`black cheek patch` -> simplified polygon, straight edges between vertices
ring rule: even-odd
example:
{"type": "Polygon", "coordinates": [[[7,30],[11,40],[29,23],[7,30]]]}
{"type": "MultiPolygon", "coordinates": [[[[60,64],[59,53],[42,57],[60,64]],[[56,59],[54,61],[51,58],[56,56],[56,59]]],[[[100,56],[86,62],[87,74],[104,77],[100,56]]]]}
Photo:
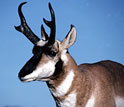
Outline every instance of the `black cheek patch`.
{"type": "Polygon", "coordinates": [[[24,77],[29,74],[33,72],[36,68],[41,58],[41,56],[39,56],[39,57],[34,55],[24,66],[20,71],[18,75],[18,76],[21,80],[22,77],[24,77]]]}
{"type": "Polygon", "coordinates": [[[63,71],[62,67],[63,69],[63,61],[61,59],[56,63],[55,68],[55,70],[54,74],[53,74],[51,79],[55,79],[56,78],[64,72],[61,71],[63,71]]]}

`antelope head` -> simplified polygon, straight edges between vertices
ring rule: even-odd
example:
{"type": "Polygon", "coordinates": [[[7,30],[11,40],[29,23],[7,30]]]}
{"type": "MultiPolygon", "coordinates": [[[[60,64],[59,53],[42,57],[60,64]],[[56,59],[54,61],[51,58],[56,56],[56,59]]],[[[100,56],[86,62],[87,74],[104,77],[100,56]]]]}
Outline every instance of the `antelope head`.
{"type": "Polygon", "coordinates": [[[44,23],[50,28],[50,35],[48,36],[42,24],[41,27],[41,31],[42,39],[41,39],[33,33],[27,24],[24,16],[21,10],[22,6],[27,2],[24,2],[20,4],[18,8],[18,12],[20,17],[21,25],[14,28],[18,31],[23,33],[34,45],[33,49],[32,51],[33,55],[30,59],[19,72],[19,79],[24,82],[35,81],[35,80],[48,81],[54,78],[62,73],[62,66],[66,65],[67,63],[67,56],[69,55],[68,51],[67,51],[70,46],[72,46],[75,41],[76,37],[76,30],[74,26],[72,24],[70,30],[64,40],[62,41],[55,40],[56,28],[55,19],[55,15],[50,3],[49,4],[49,8],[51,15],[51,21],[49,21],[45,19],[43,19],[44,23]],[[61,69],[59,69],[60,67],[61,69]],[[58,69],[60,70],[57,70],[58,69]]]}

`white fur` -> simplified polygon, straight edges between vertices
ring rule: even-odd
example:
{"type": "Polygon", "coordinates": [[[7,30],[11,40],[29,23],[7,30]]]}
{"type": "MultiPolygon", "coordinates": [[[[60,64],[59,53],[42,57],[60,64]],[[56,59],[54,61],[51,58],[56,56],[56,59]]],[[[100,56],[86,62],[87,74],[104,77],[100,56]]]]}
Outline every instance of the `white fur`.
{"type": "Polygon", "coordinates": [[[35,80],[37,77],[38,76],[36,72],[31,72],[33,73],[29,74],[22,78],[21,79],[25,81],[23,82],[27,82],[35,80]]]}
{"type": "Polygon", "coordinates": [[[54,72],[55,70],[55,62],[54,61],[50,61],[47,63],[37,67],[36,70],[35,70],[30,74],[24,77],[23,79],[27,81],[36,80],[44,80],[42,78],[51,76],[54,72]]]}
{"type": "Polygon", "coordinates": [[[94,103],[95,99],[94,96],[91,96],[91,97],[88,101],[86,105],[86,107],[94,107],[94,105],[95,101],[94,103]]]}
{"type": "Polygon", "coordinates": [[[74,91],[72,92],[66,97],[64,101],[60,102],[61,107],[75,107],[76,105],[76,92],[74,91]]]}
{"type": "Polygon", "coordinates": [[[34,72],[38,72],[39,73],[38,78],[41,77],[39,78],[48,77],[50,76],[54,73],[55,69],[55,62],[53,61],[49,61],[49,62],[38,67],[34,72]]]}
{"type": "Polygon", "coordinates": [[[64,65],[66,65],[68,61],[68,59],[66,55],[67,50],[64,50],[62,53],[61,58],[64,63],[64,65]]]}
{"type": "Polygon", "coordinates": [[[51,90],[52,92],[55,97],[59,97],[65,95],[68,91],[70,88],[72,84],[72,82],[74,78],[74,72],[72,71],[70,71],[67,75],[64,81],[56,88],[55,92],[51,90]]]}
{"type": "Polygon", "coordinates": [[[116,97],[115,100],[116,106],[119,107],[124,107],[124,98],[118,97],[116,97]]]}
{"type": "Polygon", "coordinates": [[[37,42],[37,46],[44,46],[48,41],[41,40],[37,42]]]}

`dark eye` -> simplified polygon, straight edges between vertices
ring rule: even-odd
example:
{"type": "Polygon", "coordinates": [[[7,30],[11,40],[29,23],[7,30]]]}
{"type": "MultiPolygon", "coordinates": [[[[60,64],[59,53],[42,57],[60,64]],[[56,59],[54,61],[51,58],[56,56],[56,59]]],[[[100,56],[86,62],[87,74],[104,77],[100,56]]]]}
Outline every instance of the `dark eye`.
{"type": "Polygon", "coordinates": [[[50,50],[46,53],[51,57],[52,57],[56,56],[56,52],[55,52],[51,50],[50,50]]]}

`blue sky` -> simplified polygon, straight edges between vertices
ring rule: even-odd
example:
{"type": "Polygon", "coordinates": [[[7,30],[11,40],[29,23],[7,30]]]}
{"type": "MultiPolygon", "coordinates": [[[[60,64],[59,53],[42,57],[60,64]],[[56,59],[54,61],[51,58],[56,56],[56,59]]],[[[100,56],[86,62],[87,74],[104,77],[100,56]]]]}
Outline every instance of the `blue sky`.
{"type": "MultiPolygon", "coordinates": [[[[56,37],[59,40],[63,40],[70,28],[70,24],[76,25],[77,33],[77,38],[76,43],[68,50],[74,58],[78,64],[83,63],[91,63],[96,62],[102,60],[109,59],[124,64],[124,0],[50,0],[56,16],[56,24],[57,28],[56,37]]],[[[19,25],[20,23],[19,17],[17,11],[18,5],[24,1],[20,0],[0,0],[0,38],[1,36],[0,43],[0,68],[1,66],[0,75],[0,107],[8,105],[12,106],[31,107],[55,107],[54,100],[50,94],[49,90],[44,82],[39,82],[21,83],[18,78],[18,73],[19,71],[32,55],[32,49],[33,45],[20,33],[14,29],[14,25],[19,25]]],[[[26,18],[28,24],[36,35],[40,36],[40,27],[43,22],[43,17],[50,20],[50,15],[48,5],[49,0],[24,0],[29,2],[23,6],[23,12],[26,18]]],[[[45,29],[49,32],[49,30],[45,25],[45,29]]]]}

